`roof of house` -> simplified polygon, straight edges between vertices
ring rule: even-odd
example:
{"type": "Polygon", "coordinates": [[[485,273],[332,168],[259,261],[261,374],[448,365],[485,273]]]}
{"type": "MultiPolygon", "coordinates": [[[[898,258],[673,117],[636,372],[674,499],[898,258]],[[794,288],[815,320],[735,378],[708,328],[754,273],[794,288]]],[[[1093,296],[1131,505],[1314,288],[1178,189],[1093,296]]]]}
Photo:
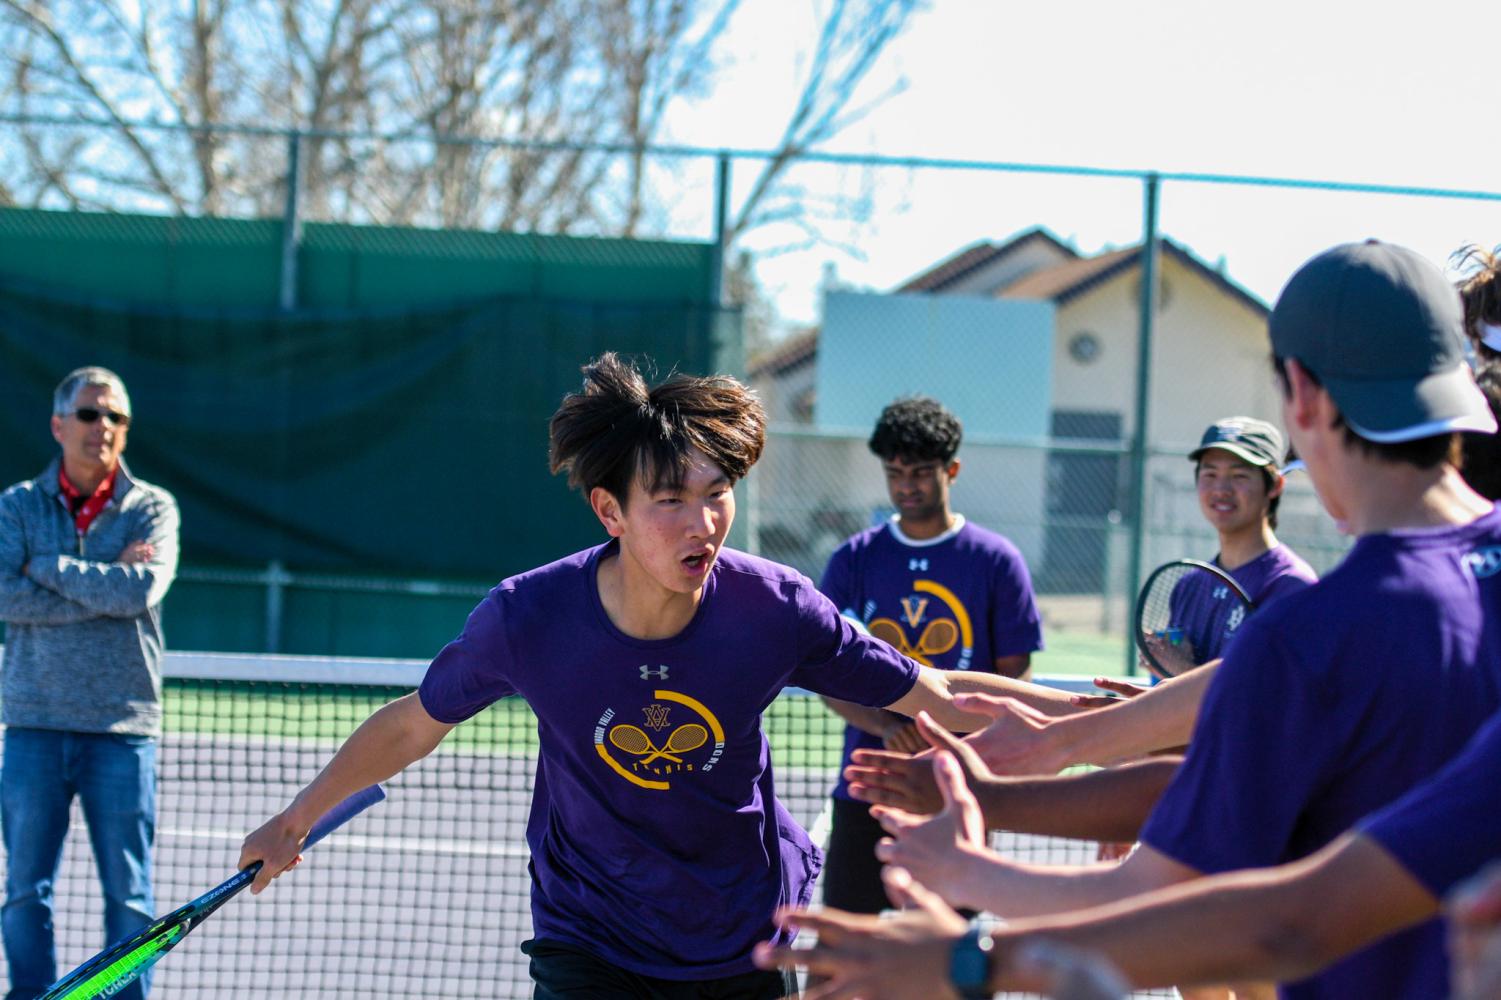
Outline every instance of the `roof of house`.
{"type": "MultiPolygon", "coordinates": [[[[1083,258],[1041,226],[998,245],[983,241],[970,245],[895,289],[899,293],[940,293],[980,268],[986,267],[1037,239],[1049,242],[1068,254],[1065,260],[1029,272],[999,291],[999,297],[1011,299],[1050,300],[1061,305],[1138,266],[1142,250],[1140,244],[1083,258]]],[[[812,361],[817,353],[819,330],[815,328],[788,338],[749,364],[751,376],[780,375],[812,361]]],[[[1216,268],[1212,268],[1182,246],[1167,238],[1160,238],[1161,254],[1172,257],[1263,318],[1270,314],[1268,305],[1216,268]]]]}
{"type": "Polygon", "coordinates": [[[983,267],[987,266],[1035,241],[1043,241],[1051,244],[1071,258],[1076,258],[1078,253],[1043,227],[1036,227],[998,245],[983,240],[963,249],[936,265],[910,279],[897,288],[896,292],[933,292],[940,291],[983,267]]]}
{"type": "Polygon", "coordinates": [[[766,352],[751,359],[748,365],[748,373],[753,377],[765,375],[775,376],[793,369],[815,357],[817,352],[819,328],[814,328],[788,337],[766,352]]]}
{"type": "MultiPolygon", "coordinates": [[[[1000,297],[1013,299],[1050,300],[1062,305],[1139,264],[1141,249],[1140,244],[1090,257],[1067,261],[1029,273],[1002,290],[1000,297]]],[[[1170,239],[1162,238],[1160,242],[1161,252],[1177,260],[1262,317],[1269,315],[1269,306],[1256,296],[1170,239]]]]}

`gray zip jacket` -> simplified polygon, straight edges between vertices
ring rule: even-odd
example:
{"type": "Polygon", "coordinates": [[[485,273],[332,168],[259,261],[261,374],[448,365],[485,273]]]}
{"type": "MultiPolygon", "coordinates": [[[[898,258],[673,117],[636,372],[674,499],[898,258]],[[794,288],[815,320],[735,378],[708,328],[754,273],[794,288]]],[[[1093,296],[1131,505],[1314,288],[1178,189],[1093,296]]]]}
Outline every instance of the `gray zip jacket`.
{"type": "Polygon", "coordinates": [[[160,735],[162,636],[159,606],[175,575],[178,559],[179,512],[173,496],[165,490],[131,477],[122,460],[112,499],[80,538],[58,482],[59,457],[35,480],[19,483],[0,493],[0,619],[7,623],[0,690],[0,719],[5,725],[82,732],[160,735]],[[149,562],[126,565],[116,561],[127,545],[138,540],[150,541],[155,553],[149,562]]]}

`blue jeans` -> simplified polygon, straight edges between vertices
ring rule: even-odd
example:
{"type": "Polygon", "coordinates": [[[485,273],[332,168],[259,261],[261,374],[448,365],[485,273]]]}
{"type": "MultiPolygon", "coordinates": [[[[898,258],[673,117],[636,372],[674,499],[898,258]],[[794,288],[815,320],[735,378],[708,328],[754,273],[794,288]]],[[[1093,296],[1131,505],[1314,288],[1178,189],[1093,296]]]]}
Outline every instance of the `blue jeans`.
{"type": "MultiPolygon", "coordinates": [[[[80,799],[103,891],[106,946],[134,933],[155,919],[150,874],[156,807],[156,740],[150,737],[17,728],[5,731],[3,761],[0,765],[0,820],[7,857],[6,899],[0,914],[11,988],[6,1000],[28,1000],[41,994],[59,977],[54,941],[53,892],[68,826],[70,804],[75,795],[80,799]]],[[[144,1000],[149,983],[140,980],[116,996],[130,1000],[144,1000]]]]}

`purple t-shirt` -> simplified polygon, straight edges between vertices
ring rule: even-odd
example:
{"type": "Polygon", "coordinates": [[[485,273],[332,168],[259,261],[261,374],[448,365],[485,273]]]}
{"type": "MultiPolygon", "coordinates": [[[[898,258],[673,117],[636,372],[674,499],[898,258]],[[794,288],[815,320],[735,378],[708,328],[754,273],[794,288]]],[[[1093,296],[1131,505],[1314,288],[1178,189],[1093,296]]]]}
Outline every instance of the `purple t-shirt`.
{"type": "Polygon", "coordinates": [[[436,720],[457,724],[504,696],[520,694],[537,715],[540,750],[527,836],[531,852],[533,929],[536,937],[568,943],[639,974],[682,980],[716,978],[750,971],[753,944],[778,936],[770,921],[777,905],[806,903],[821,865],[819,851],[775,798],[769,748],[761,729],[761,714],[785,686],[798,686],[853,702],[885,706],[911,690],[919,668],[885,645],[858,634],[809,580],[786,567],[731,550],[722,550],[706,582],[700,606],[686,629],[668,640],[637,640],[615,629],[600,603],[595,573],[600,559],[619,552],[614,541],[502,582],[471,613],[463,631],[434,659],[418,691],[423,707],[436,720]]]}
{"type": "Polygon", "coordinates": [[[1455,886],[1501,856],[1501,752],[1501,715],[1494,715],[1459,755],[1435,777],[1360,824],[1361,831],[1384,847],[1437,898],[1442,898],[1455,886]]]}
{"type": "MultiPolygon", "coordinates": [[[[955,528],[931,540],[911,541],[891,522],[854,535],[831,556],[819,588],[842,610],[859,618],[877,636],[920,663],[941,669],[993,671],[996,658],[1036,651],[1043,647],[1040,618],[1025,561],[1014,545],[1001,535],[962,520],[955,528]]],[[[883,746],[880,738],[848,725],[845,735],[843,764],[848,764],[854,748],[883,746]]],[[[834,796],[850,799],[842,765],[834,796]]]]}
{"type": "MultiPolygon", "coordinates": [[[[1231,600],[1228,587],[1215,584],[1211,574],[1200,572],[1182,579],[1170,595],[1170,624],[1182,629],[1193,650],[1195,664],[1201,665],[1221,657],[1246,616],[1239,601],[1231,600]]],[[[1317,575],[1305,561],[1285,545],[1278,544],[1255,559],[1227,572],[1242,588],[1258,610],[1279,598],[1306,588],[1317,580],[1317,575]]],[[[1218,556],[1213,565],[1220,566],[1218,556]]]]}
{"type": "MultiPolygon", "coordinates": [[[[1306,856],[1439,771],[1501,704],[1501,514],[1494,509],[1467,526],[1361,537],[1338,568],[1314,586],[1278,601],[1247,619],[1206,694],[1185,762],[1143,828],[1143,843],[1204,873],[1274,865],[1306,856]]],[[[1440,924],[1432,921],[1355,954],[1312,978],[1283,988],[1283,996],[1300,998],[1445,996],[1446,970],[1440,924]]]]}

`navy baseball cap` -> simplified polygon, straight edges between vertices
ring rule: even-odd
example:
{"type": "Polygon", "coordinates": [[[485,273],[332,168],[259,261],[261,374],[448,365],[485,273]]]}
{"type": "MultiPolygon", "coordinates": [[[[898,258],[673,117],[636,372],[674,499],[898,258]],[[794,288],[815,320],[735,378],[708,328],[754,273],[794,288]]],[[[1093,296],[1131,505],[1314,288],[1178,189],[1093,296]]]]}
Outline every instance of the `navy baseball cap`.
{"type": "Polygon", "coordinates": [[[1322,383],[1352,429],[1363,438],[1380,443],[1395,443],[1456,431],[1494,432],[1497,426],[1465,360],[1462,311],[1458,293],[1434,264],[1411,250],[1374,240],[1337,246],[1304,263],[1283,289],[1268,321],[1274,355],[1298,361],[1322,383]]]}
{"type": "Polygon", "coordinates": [[[1197,462],[1207,450],[1220,449],[1229,452],[1251,465],[1275,470],[1286,449],[1281,432],[1271,424],[1251,417],[1237,416],[1219,420],[1206,429],[1197,448],[1188,454],[1189,460],[1197,462]]]}

